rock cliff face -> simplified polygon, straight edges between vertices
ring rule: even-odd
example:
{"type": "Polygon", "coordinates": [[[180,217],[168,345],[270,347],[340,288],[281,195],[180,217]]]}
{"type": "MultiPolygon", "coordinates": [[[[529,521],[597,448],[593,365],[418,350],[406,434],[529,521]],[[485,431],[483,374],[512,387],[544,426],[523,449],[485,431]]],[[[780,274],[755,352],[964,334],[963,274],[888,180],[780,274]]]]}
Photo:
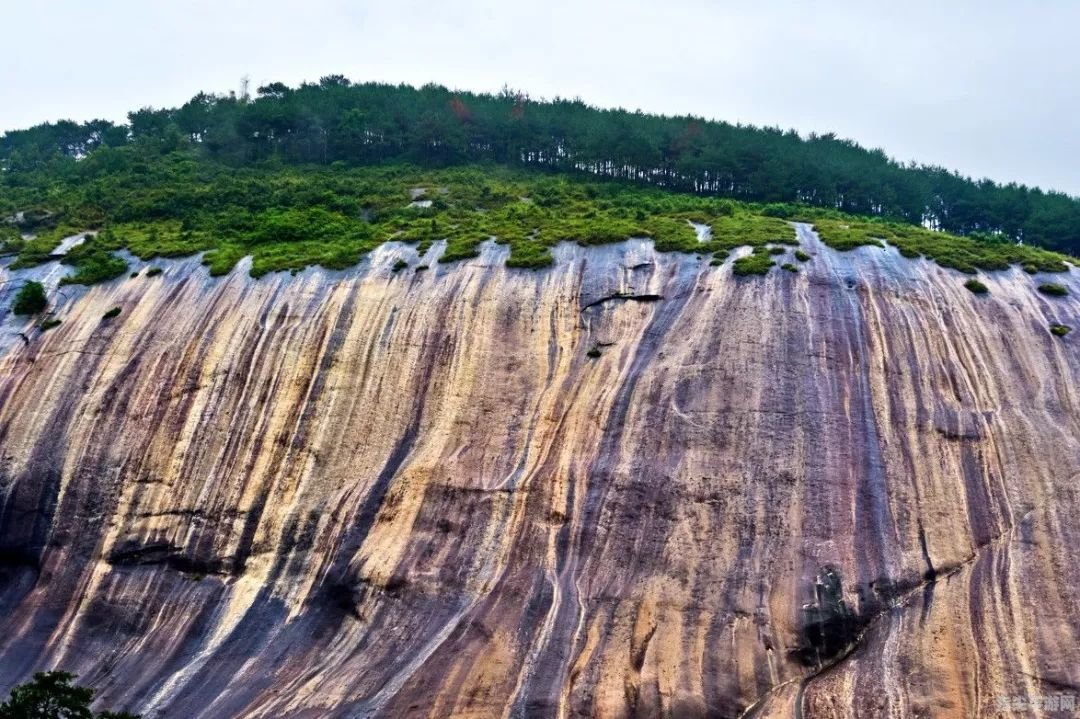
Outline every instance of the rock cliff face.
{"type": "MultiPolygon", "coordinates": [[[[476,260],[417,272],[389,268],[411,248],[386,245],[353,271],[210,279],[195,259],[161,264],[164,274],[53,293],[63,325],[43,333],[6,318],[0,357],[0,690],[43,668],[63,667],[98,689],[102,704],[159,717],[875,717],[995,715],[998,697],[1080,693],[1080,331],[1060,339],[1047,330],[1052,321],[1080,328],[1080,271],[1054,279],[1072,289],[1069,298],[1044,298],[1020,269],[988,276],[989,296],[972,296],[955,272],[874,247],[836,254],[801,226],[802,245],[816,256],[798,272],[741,280],[692,256],[660,255],[640,240],[601,248],[560,247],[552,270],[508,271],[495,245],[476,260]]],[[[2,271],[7,293],[28,273],[2,271]]]]}

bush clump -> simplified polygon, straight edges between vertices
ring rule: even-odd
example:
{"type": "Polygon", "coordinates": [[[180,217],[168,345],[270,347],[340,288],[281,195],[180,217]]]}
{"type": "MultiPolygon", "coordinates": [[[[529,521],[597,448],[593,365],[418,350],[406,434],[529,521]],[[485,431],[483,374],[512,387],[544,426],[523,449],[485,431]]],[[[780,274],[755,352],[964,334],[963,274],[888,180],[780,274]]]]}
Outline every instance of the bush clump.
{"type": "Polygon", "coordinates": [[[599,358],[602,354],[601,350],[596,346],[594,346],[586,353],[589,358],[599,358]]]}
{"type": "Polygon", "coordinates": [[[147,277],[154,277],[162,274],[163,270],[159,267],[151,267],[147,269],[146,274],[147,277]]]}
{"type": "Polygon", "coordinates": [[[800,262],[805,262],[810,260],[811,256],[807,253],[800,249],[797,249],[794,254],[795,258],[800,262]]]}
{"type": "Polygon", "coordinates": [[[989,292],[988,286],[976,279],[973,278],[966,281],[964,285],[968,290],[977,295],[986,294],[989,292]]]}
{"type": "Polygon", "coordinates": [[[737,276],[765,275],[775,264],[767,252],[756,252],[738,259],[733,264],[733,272],[737,276]]]}
{"type": "Polygon", "coordinates": [[[121,314],[121,307],[114,307],[106,312],[102,317],[103,320],[109,320],[116,317],[121,314]]]}
{"type": "Polygon", "coordinates": [[[797,266],[791,263],[785,263],[781,265],[782,269],[790,272],[797,273],[799,270],[797,266]]]}
{"type": "Polygon", "coordinates": [[[62,323],[61,320],[54,318],[48,318],[41,321],[38,326],[40,330],[45,331],[49,330],[58,326],[62,323]]]}
{"type": "Polygon", "coordinates": [[[1054,335],[1059,337],[1063,337],[1067,335],[1071,331],[1071,327],[1058,323],[1054,323],[1050,325],[1050,332],[1054,335]]]}
{"type": "Polygon", "coordinates": [[[44,287],[39,281],[28,281],[20,288],[13,301],[12,308],[13,313],[17,315],[31,315],[41,313],[47,306],[47,298],[44,287]]]}
{"type": "Polygon", "coordinates": [[[1069,294],[1068,289],[1063,285],[1055,283],[1045,283],[1038,286],[1038,291],[1045,295],[1054,296],[1065,296],[1069,294]]]}
{"type": "Polygon", "coordinates": [[[5,719],[126,719],[139,719],[139,715],[124,712],[104,711],[95,714],[90,708],[96,694],[93,689],[72,684],[77,675],[62,671],[37,672],[31,681],[13,688],[7,701],[0,705],[0,718],[5,719]]]}
{"type": "Polygon", "coordinates": [[[392,267],[392,271],[395,273],[399,272],[405,269],[409,266],[407,261],[400,259],[397,259],[392,267]]]}

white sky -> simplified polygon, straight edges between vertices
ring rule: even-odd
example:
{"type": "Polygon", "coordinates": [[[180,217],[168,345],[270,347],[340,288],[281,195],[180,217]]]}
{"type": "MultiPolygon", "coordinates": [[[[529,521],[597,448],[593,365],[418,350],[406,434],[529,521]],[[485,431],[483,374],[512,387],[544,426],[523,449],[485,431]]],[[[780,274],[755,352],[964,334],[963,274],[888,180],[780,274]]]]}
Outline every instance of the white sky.
{"type": "Polygon", "coordinates": [[[1035,184],[1080,195],[1080,2],[1069,0],[861,0],[755,0],[607,0],[447,0],[443,2],[410,0],[0,0],[4,40],[0,58],[0,128],[11,129],[60,118],[122,120],[127,111],[145,105],[175,107],[200,90],[220,92],[238,88],[241,76],[250,75],[253,88],[275,79],[291,84],[339,73],[355,81],[436,82],[464,90],[498,90],[504,83],[539,97],[579,96],[591,104],[706,117],[838,134],[901,159],[940,164],[974,176],[1035,184]]]}

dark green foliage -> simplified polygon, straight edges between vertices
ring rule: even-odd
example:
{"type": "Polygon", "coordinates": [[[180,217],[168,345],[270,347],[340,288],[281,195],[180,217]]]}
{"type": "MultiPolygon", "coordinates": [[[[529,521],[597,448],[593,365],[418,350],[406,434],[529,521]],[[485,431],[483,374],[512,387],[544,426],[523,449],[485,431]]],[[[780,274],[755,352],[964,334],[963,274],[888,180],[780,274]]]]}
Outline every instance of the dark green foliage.
{"type": "Polygon", "coordinates": [[[105,320],[109,320],[116,317],[121,314],[121,307],[114,307],[103,314],[102,319],[105,320]]]}
{"type": "Polygon", "coordinates": [[[40,282],[28,281],[20,288],[15,297],[11,308],[13,313],[17,315],[32,315],[43,311],[47,306],[47,297],[44,287],[40,282]]]}
{"type": "Polygon", "coordinates": [[[988,286],[976,279],[973,278],[966,281],[964,285],[968,290],[975,294],[985,294],[989,292],[988,286]]]}
{"type": "Polygon", "coordinates": [[[771,255],[780,255],[785,253],[786,249],[782,247],[769,247],[767,252],[771,255]]]}
{"type": "MultiPolygon", "coordinates": [[[[522,93],[507,91],[494,95],[452,91],[436,85],[355,84],[334,76],[295,87],[270,82],[254,99],[200,93],[179,108],[144,109],[129,113],[127,124],[57,122],[6,133],[0,140],[0,182],[16,193],[0,192],[0,213],[16,208],[41,208],[28,219],[36,224],[56,223],[44,191],[40,177],[71,177],[92,183],[133,161],[172,155],[195,146],[200,154],[236,166],[269,163],[342,167],[407,162],[436,167],[488,162],[658,185],[681,192],[728,196],[762,204],[765,217],[799,220],[810,205],[851,214],[870,215],[986,238],[1004,237],[1080,253],[1080,201],[1064,194],[1021,185],[976,181],[939,167],[897,163],[880,150],[868,150],[832,134],[801,136],[794,131],[738,125],[685,116],[669,117],[619,110],[600,110],[577,100],[537,101],[522,93]]],[[[134,215],[164,215],[193,208],[190,198],[163,193],[131,208],[134,215]]],[[[77,206],[90,227],[102,219],[101,207],[92,202],[77,206]]]]}
{"type": "Polygon", "coordinates": [[[598,358],[602,356],[601,350],[596,345],[590,349],[586,353],[589,358],[598,358]]]}
{"type": "Polygon", "coordinates": [[[0,706],[0,719],[140,719],[137,715],[124,712],[105,711],[95,715],[90,708],[95,690],[71,684],[76,675],[64,671],[36,672],[32,681],[15,687],[7,701],[0,706]]]}
{"type": "Polygon", "coordinates": [[[791,263],[785,263],[781,265],[781,268],[787,271],[795,273],[799,271],[797,266],[791,263]]]}
{"type": "MultiPolygon", "coordinates": [[[[910,169],[831,137],[812,137],[694,120],[595,110],[578,102],[541,103],[507,93],[497,96],[451,93],[443,88],[351,84],[337,81],[291,88],[277,84],[251,102],[201,94],[180,109],[135,111],[126,126],[57,123],[0,137],[0,216],[28,210],[24,226],[0,235],[4,252],[18,252],[13,268],[47,262],[61,239],[93,227],[101,230],[62,259],[76,270],[65,282],[89,284],[120,276],[128,270],[114,251],[126,248],[142,260],[200,253],[212,276],[226,273],[250,255],[252,276],[314,265],[343,270],[388,239],[414,244],[419,253],[445,241],[440,263],[477,257],[481,243],[490,240],[509,247],[508,267],[536,269],[552,264],[551,248],[563,240],[590,246],[635,237],[651,239],[658,250],[721,255],[740,246],[798,245],[790,220],[814,223],[826,243],[839,250],[888,243],[908,257],[924,256],[967,273],[1019,264],[1042,271],[1064,271],[1064,257],[1031,245],[1080,246],[1080,203],[1048,193],[967,181],[934,168],[910,169]],[[710,226],[711,240],[699,242],[690,221],[710,226]],[[970,234],[964,237],[925,230],[923,222],[970,234]],[[410,206],[417,187],[431,207],[410,206]],[[1018,246],[1006,238],[1022,233],[1028,245],[1018,246]],[[33,230],[38,236],[23,241],[17,229],[33,230]],[[814,197],[814,205],[791,202],[797,197],[814,197]]],[[[739,265],[765,266],[758,258],[739,265]]]]}
{"type": "Polygon", "coordinates": [[[896,246],[904,257],[912,258],[923,255],[943,266],[974,274],[979,270],[1003,270],[1014,264],[1030,265],[1047,272],[1064,272],[1069,269],[1063,256],[1034,246],[1017,244],[999,239],[980,237],[966,237],[931,231],[924,228],[892,222],[851,218],[824,217],[814,220],[814,226],[824,243],[838,250],[845,251],[866,245],[884,247],[886,243],[896,246]]]}
{"type": "Polygon", "coordinates": [[[404,260],[399,258],[397,259],[392,267],[392,271],[395,273],[399,272],[404,269],[408,268],[408,262],[404,260]]]}
{"type": "Polygon", "coordinates": [[[59,326],[62,322],[61,320],[54,318],[48,318],[41,321],[38,326],[42,331],[46,331],[53,328],[59,326]]]}
{"type": "Polygon", "coordinates": [[[1065,325],[1057,323],[1050,324],[1050,332],[1054,335],[1059,337],[1063,337],[1067,335],[1071,330],[1071,328],[1065,325]]]}
{"type": "Polygon", "coordinates": [[[800,249],[797,249],[794,254],[795,258],[800,262],[805,262],[810,260],[812,256],[800,249]]]}
{"type": "Polygon", "coordinates": [[[733,271],[736,276],[765,275],[775,265],[768,252],[761,252],[756,250],[749,255],[737,259],[733,264],[733,271]]]}
{"type": "Polygon", "coordinates": [[[428,265],[424,264],[421,264],[416,266],[414,271],[417,272],[421,272],[425,271],[429,269],[428,265]]]}
{"type": "Polygon", "coordinates": [[[1046,283],[1038,285],[1038,291],[1046,295],[1053,296],[1065,296],[1069,294],[1068,289],[1063,285],[1055,283],[1046,283]]]}
{"type": "Polygon", "coordinates": [[[73,248],[61,261],[76,268],[74,273],[61,279],[61,284],[76,284],[91,285],[119,277],[126,273],[128,269],[127,262],[101,247],[95,237],[73,248]]]}
{"type": "Polygon", "coordinates": [[[146,272],[146,277],[154,277],[162,274],[163,270],[159,267],[149,267],[146,272]]]}

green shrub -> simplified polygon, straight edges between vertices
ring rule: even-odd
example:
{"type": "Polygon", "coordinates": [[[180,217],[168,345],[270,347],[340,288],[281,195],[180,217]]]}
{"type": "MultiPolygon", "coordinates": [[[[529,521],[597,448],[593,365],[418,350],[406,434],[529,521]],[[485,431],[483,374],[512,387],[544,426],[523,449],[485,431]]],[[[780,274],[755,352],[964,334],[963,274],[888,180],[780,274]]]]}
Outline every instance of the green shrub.
{"type": "Polygon", "coordinates": [[[428,265],[424,264],[420,264],[415,267],[415,272],[421,272],[425,271],[429,269],[428,265]]]}
{"type": "Polygon", "coordinates": [[[1038,286],[1038,291],[1046,295],[1053,296],[1065,296],[1069,294],[1068,289],[1063,285],[1055,283],[1045,283],[1038,286]]]}
{"type": "Polygon", "coordinates": [[[812,256],[800,249],[797,249],[794,254],[795,257],[798,261],[803,262],[809,261],[812,256]]]}
{"type": "Polygon", "coordinates": [[[1067,335],[1071,330],[1071,328],[1065,325],[1057,323],[1050,324],[1050,332],[1054,335],[1059,337],[1063,337],[1067,335]]]}
{"type": "Polygon", "coordinates": [[[75,273],[61,279],[61,285],[74,284],[92,285],[122,276],[128,269],[127,262],[98,246],[95,239],[91,239],[72,249],[61,262],[75,267],[75,273]]]}
{"type": "Polygon", "coordinates": [[[46,331],[53,328],[59,326],[62,322],[61,320],[54,318],[48,318],[41,321],[38,326],[42,331],[46,331]]]}
{"type": "Polygon", "coordinates": [[[121,307],[114,307],[106,312],[102,317],[103,320],[109,320],[116,317],[121,314],[121,307]]]}
{"type": "Polygon", "coordinates": [[[146,274],[147,277],[154,277],[162,274],[163,270],[159,267],[151,267],[147,269],[146,274]]]}
{"type": "Polygon", "coordinates": [[[44,287],[39,281],[28,281],[18,290],[11,307],[13,313],[17,315],[32,315],[43,311],[47,306],[47,298],[44,287]]]}
{"type": "Polygon", "coordinates": [[[983,283],[976,279],[973,278],[966,281],[964,285],[968,290],[975,294],[979,295],[988,293],[989,291],[988,287],[983,283]]]}
{"type": "Polygon", "coordinates": [[[781,265],[781,269],[791,272],[797,272],[799,271],[797,266],[791,263],[785,263],[781,265]]]}
{"type": "Polygon", "coordinates": [[[12,688],[9,699],[0,705],[0,718],[9,719],[139,719],[138,715],[122,712],[103,711],[95,714],[90,708],[95,694],[93,689],[72,684],[77,675],[62,671],[37,672],[31,681],[12,688]]]}
{"type": "Polygon", "coordinates": [[[768,247],[768,254],[773,255],[779,255],[784,254],[787,250],[783,247],[768,247]]]}
{"type": "Polygon", "coordinates": [[[408,268],[408,262],[404,260],[399,258],[395,262],[392,267],[392,271],[395,273],[399,272],[404,269],[408,268]]]}
{"type": "Polygon", "coordinates": [[[733,271],[736,276],[765,275],[774,264],[768,253],[758,253],[756,252],[738,259],[733,264],[733,271]]]}

